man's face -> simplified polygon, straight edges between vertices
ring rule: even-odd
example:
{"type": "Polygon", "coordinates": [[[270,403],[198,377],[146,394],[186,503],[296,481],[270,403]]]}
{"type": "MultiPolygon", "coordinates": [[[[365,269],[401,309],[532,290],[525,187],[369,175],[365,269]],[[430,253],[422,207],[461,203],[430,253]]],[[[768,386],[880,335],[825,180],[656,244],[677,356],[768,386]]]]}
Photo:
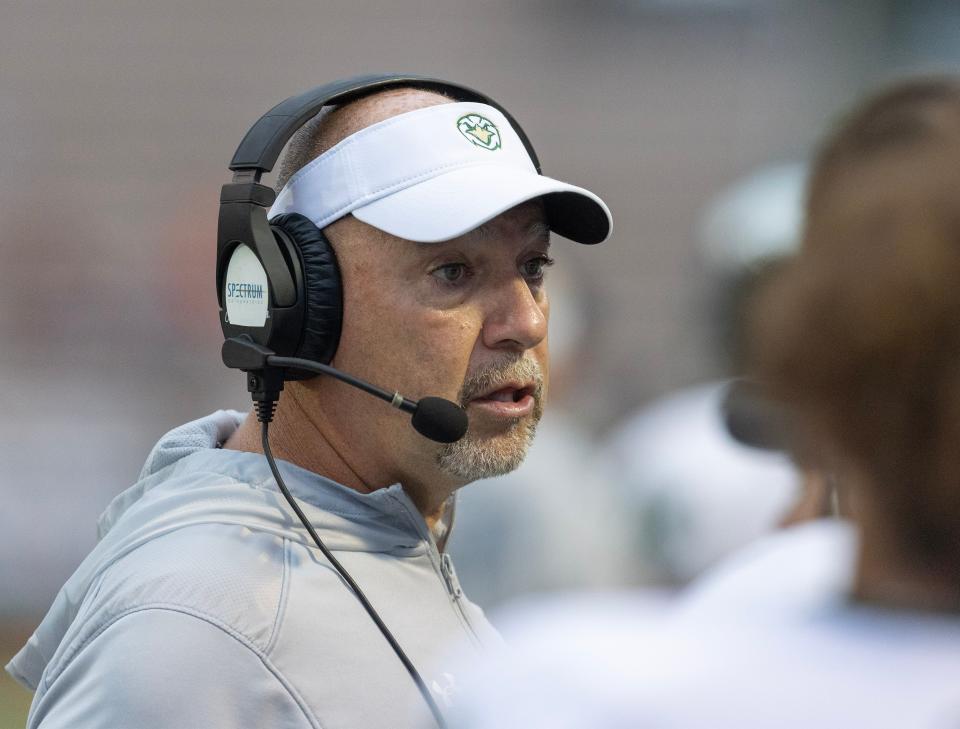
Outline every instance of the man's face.
{"type": "Polygon", "coordinates": [[[401,240],[348,217],[327,228],[342,270],[344,293],[344,323],[334,365],[413,399],[433,394],[465,405],[470,421],[468,434],[458,443],[444,446],[428,441],[413,430],[407,417],[326,377],[313,381],[319,407],[344,440],[339,447],[350,450],[353,469],[361,475],[374,470],[405,485],[438,483],[449,487],[510,471],[522,461],[542,411],[548,375],[547,334],[548,306],[543,273],[548,263],[549,236],[541,204],[537,201],[518,206],[471,233],[446,242],[425,244],[401,240]]]}

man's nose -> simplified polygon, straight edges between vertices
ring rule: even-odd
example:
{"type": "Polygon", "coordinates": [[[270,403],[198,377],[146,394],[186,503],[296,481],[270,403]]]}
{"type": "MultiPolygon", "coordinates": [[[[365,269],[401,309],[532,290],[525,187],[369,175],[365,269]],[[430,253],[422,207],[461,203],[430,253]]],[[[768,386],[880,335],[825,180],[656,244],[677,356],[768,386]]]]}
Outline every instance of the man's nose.
{"type": "Polygon", "coordinates": [[[541,293],[539,301],[525,280],[518,278],[492,292],[489,311],[483,322],[482,336],[484,345],[492,349],[507,349],[522,351],[535,347],[544,339],[547,333],[546,296],[541,293]]]}

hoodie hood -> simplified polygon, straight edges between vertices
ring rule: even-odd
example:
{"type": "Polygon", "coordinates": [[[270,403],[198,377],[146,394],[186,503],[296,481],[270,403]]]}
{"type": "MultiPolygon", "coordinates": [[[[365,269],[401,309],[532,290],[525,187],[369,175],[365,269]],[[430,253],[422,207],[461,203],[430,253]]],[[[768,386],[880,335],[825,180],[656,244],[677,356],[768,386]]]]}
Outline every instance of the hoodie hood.
{"type": "MultiPolygon", "coordinates": [[[[165,435],[152,450],[135,485],[115,497],[98,521],[99,542],[63,587],[37,630],[6,668],[13,677],[35,691],[44,670],[79,611],[82,602],[101,574],[120,558],[148,542],[177,529],[200,524],[239,525],[312,546],[312,541],[279,493],[265,456],[219,448],[246,416],[235,411],[221,411],[178,428],[165,435]]],[[[399,483],[364,495],[285,461],[277,461],[285,482],[326,545],[333,551],[377,552],[397,556],[415,556],[431,548],[431,539],[426,523],[399,483]]]]}

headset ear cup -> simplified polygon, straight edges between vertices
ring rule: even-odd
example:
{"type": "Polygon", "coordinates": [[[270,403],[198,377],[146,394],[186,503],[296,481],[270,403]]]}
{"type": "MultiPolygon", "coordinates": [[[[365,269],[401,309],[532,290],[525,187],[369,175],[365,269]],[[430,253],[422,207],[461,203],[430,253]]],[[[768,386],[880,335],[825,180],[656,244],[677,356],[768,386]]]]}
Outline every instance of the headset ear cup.
{"type": "Polygon", "coordinates": [[[333,249],[321,230],[309,219],[297,213],[287,213],[273,218],[270,222],[271,228],[280,230],[290,238],[301,260],[304,285],[304,316],[300,344],[294,356],[327,364],[332,360],[339,342],[342,322],[342,292],[341,277],[333,249]]]}

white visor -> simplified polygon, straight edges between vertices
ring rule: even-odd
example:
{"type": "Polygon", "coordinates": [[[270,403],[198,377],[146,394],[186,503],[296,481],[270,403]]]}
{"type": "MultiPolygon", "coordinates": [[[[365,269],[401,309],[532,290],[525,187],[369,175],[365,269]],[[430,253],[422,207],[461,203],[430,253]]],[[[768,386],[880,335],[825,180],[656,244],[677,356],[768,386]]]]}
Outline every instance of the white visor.
{"type": "Polygon", "coordinates": [[[418,242],[436,242],[451,239],[472,230],[522,202],[543,197],[549,226],[557,234],[587,245],[601,242],[609,236],[612,224],[609,209],[599,197],[584,189],[538,174],[522,142],[503,114],[489,105],[474,103],[447,103],[419,109],[384,120],[351,135],[294,174],[280,192],[268,216],[294,212],[304,215],[321,229],[351,212],[357,219],[393,235],[418,242]]]}

